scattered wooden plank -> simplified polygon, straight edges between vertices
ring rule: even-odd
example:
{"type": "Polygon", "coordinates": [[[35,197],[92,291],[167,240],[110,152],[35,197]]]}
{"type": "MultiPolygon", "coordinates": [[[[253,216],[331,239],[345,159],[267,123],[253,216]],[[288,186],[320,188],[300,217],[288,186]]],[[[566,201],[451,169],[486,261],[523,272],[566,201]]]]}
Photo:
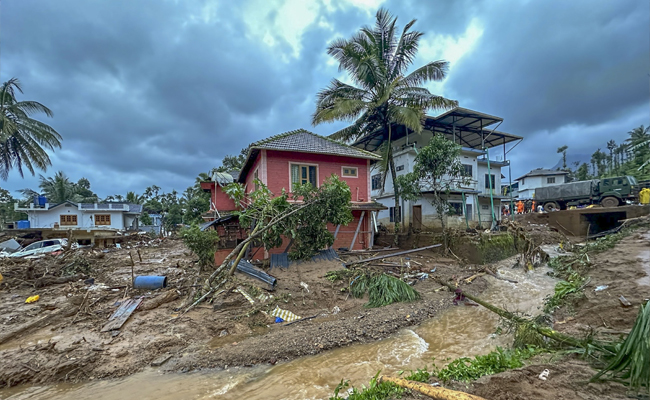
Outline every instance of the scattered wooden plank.
{"type": "Polygon", "coordinates": [[[356,261],[352,261],[345,264],[346,267],[357,264],[362,263],[389,258],[421,251],[438,247],[443,246],[440,244],[431,245],[415,249],[407,250],[391,254],[384,255],[373,257],[368,258],[356,261]]]}
{"type": "Polygon", "coordinates": [[[101,329],[101,332],[107,332],[113,330],[120,329],[139,305],[142,303],[143,299],[142,297],[135,299],[128,299],[123,302],[120,306],[111,316],[108,323],[101,329]]]}

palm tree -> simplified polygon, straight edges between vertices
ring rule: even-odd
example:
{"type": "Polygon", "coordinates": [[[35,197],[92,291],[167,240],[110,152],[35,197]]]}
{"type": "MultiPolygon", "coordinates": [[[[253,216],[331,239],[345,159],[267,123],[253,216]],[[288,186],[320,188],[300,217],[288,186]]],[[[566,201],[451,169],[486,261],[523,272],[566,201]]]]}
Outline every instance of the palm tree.
{"type": "Polygon", "coordinates": [[[563,159],[563,170],[565,170],[567,169],[566,158],[566,152],[569,146],[565,145],[563,146],[562,146],[557,149],[557,153],[560,154],[561,152],[563,159]]]}
{"type": "Polygon", "coordinates": [[[128,191],[126,195],[125,201],[128,203],[133,204],[143,204],[145,200],[145,199],[144,195],[139,195],[132,191],[128,191]]]}
{"type": "Polygon", "coordinates": [[[62,171],[58,171],[53,177],[46,177],[40,174],[39,183],[39,188],[41,189],[41,193],[47,198],[49,202],[58,204],[67,201],[74,201],[74,197],[76,194],[75,183],[69,180],[69,179],[62,171]]]}
{"type": "Polygon", "coordinates": [[[610,163],[610,171],[611,171],[613,166],[612,163],[612,162],[614,158],[614,151],[617,147],[617,145],[615,141],[613,140],[609,140],[606,146],[610,153],[609,159],[610,163]]]}
{"type": "Polygon", "coordinates": [[[30,117],[34,113],[43,113],[49,117],[53,116],[52,111],[41,103],[34,101],[17,101],[16,96],[17,92],[23,93],[20,83],[15,77],[0,85],[0,176],[3,180],[7,179],[11,169],[15,167],[23,178],[23,168],[26,168],[33,176],[36,169],[46,170],[51,165],[51,161],[45,149],[61,148],[61,136],[50,126],[30,117]]]}
{"type": "MultiPolygon", "coordinates": [[[[349,121],[353,124],[335,133],[330,137],[343,141],[350,141],[379,130],[386,132],[390,144],[392,124],[400,124],[417,133],[421,132],[426,109],[446,110],[457,106],[457,102],[431,93],[422,86],[429,81],[440,81],[445,78],[449,64],[442,60],[430,62],[406,75],[408,67],[413,63],[423,32],[410,31],[415,19],[406,24],[398,38],[397,18],[381,7],[376,13],[375,27],[364,27],[350,39],[338,39],[328,46],[328,54],[338,61],[340,70],[346,70],[355,85],[350,85],[335,79],[324,89],[318,92],[316,110],[312,118],[313,125],[336,121],[349,121]]],[[[384,155],[384,171],[390,170],[393,182],[395,209],[398,209],[400,195],[396,183],[396,173],[391,146],[386,145],[384,155]]],[[[395,217],[395,232],[399,231],[399,219],[395,217]]],[[[385,173],[382,186],[385,182],[385,173]]]]}

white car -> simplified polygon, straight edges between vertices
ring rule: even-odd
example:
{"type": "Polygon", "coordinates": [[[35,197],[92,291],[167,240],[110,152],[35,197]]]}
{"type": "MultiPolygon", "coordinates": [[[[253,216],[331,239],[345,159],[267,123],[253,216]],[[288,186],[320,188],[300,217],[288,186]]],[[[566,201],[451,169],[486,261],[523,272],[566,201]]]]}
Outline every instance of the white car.
{"type": "Polygon", "coordinates": [[[67,239],[50,239],[33,243],[22,249],[16,252],[9,255],[9,257],[15,257],[19,258],[22,257],[35,256],[47,254],[62,250],[67,243],[67,239]]]}

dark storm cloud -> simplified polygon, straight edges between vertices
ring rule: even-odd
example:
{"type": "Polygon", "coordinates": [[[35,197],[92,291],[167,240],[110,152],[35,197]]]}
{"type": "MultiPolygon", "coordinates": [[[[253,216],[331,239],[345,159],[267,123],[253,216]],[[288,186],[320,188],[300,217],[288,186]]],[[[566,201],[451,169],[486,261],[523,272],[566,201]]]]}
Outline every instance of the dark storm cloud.
{"type": "MultiPolygon", "coordinates": [[[[650,68],[650,8],[647,2],[632,1],[598,2],[577,0],[568,2],[498,2],[483,8],[480,13],[484,32],[473,52],[463,57],[453,69],[446,86],[464,105],[496,114],[506,118],[503,127],[526,137],[525,142],[540,140],[537,136],[571,125],[587,127],[602,124],[613,119],[624,118],[644,104],[649,106],[648,75],[650,68]]],[[[634,127],[629,126],[620,128],[621,134],[634,127]]]]}
{"type": "MultiPolygon", "coordinates": [[[[343,123],[309,127],[316,93],[338,74],[336,66],[327,65],[326,44],[335,37],[348,37],[360,27],[373,22],[372,12],[337,2],[334,11],[320,6],[320,16],[302,32],[300,55],[294,59],[292,44],[275,34],[272,48],[250,32],[249,23],[271,29],[292,22],[277,10],[257,19],[245,10],[246,2],[219,2],[212,19],[204,20],[201,11],[206,1],[119,1],[89,2],[80,0],[2,2],[0,80],[16,76],[23,82],[26,98],[39,100],[54,110],[56,117],[48,122],[64,136],[63,149],[54,152],[51,172],[62,169],[75,180],[85,175],[101,195],[141,190],[152,184],[179,191],[193,183],[195,175],[218,165],[223,156],[236,153],[251,142],[292,129],[307,128],[324,135],[343,127],[343,123]],[[332,28],[319,26],[324,20],[332,28]]],[[[505,117],[503,129],[527,138],[512,154],[516,159],[523,150],[534,149],[538,137],[579,136],[567,126],[592,127],[599,135],[613,127],[605,122],[616,118],[627,123],[639,120],[639,103],[647,102],[648,44],[648,5],[635,1],[590,2],[486,1],[390,1],[384,4],[399,18],[399,25],[417,17],[416,28],[428,34],[461,35],[475,17],[485,31],[473,50],[453,66],[444,93],[463,105],[505,117]]],[[[21,180],[14,173],[7,184],[11,190],[36,185],[36,179],[21,180]]],[[[557,160],[553,144],[545,144],[546,156],[557,160]]],[[[572,148],[581,146],[577,138],[569,143],[572,148]]]]}
{"type": "MultiPolygon", "coordinates": [[[[305,92],[315,93],[312,71],[321,61],[323,45],[317,46],[307,43],[299,59],[286,63],[280,62],[276,54],[290,51],[290,45],[282,42],[272,51],[247,36],[241,9],[220,4],[216,21],[209,23],[190,19],[189,13],[199,14],[201,2],[156,2],[156,6],[143,2],[122,2],[84,3],[69,1],[53,3],[43,2],[42,7],[34,7],[30,2],[3,4],[3,79],[16,75],[22,79],[28,96],[39,100],[54,110],[56,118],[50,122],[64,137],[64,149],[53,156],[53,169],[63,169],[76,180],[84,174],[98,187],[98,180],[110,175],[112,188],[103,188],[106,194],[131,189],[142,190],[145,185],[157,184],[166,188],[182,188],[192,183],[194,176],[217,165],[224,155],[237,153],[250,142],[289,129],[307,126],[313,102],[305,102],[305,92]],[[158,177],[159,181],[152,180],[152,170],[158,177]],[[303,104],[296,108],[297,97],[303,104]]],[[[316,28],[306,38],[312,41],[324,41],[316,28]]],[[[21,180],[18,187],[26,186],[21,180]]]]}

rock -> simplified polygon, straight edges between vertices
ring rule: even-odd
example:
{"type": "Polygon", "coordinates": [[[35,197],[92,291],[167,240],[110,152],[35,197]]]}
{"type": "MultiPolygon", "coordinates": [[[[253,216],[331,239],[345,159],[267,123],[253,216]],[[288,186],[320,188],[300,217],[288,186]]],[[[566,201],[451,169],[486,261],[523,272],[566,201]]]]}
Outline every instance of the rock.
{"type": "Polygon", "coordinates": [[[166,362],[172,357],[172,354],[168,353],[166,353],[157,358],[153,361],[151,362],[151,366],[156,367],[163,365],[166,362]]]}

